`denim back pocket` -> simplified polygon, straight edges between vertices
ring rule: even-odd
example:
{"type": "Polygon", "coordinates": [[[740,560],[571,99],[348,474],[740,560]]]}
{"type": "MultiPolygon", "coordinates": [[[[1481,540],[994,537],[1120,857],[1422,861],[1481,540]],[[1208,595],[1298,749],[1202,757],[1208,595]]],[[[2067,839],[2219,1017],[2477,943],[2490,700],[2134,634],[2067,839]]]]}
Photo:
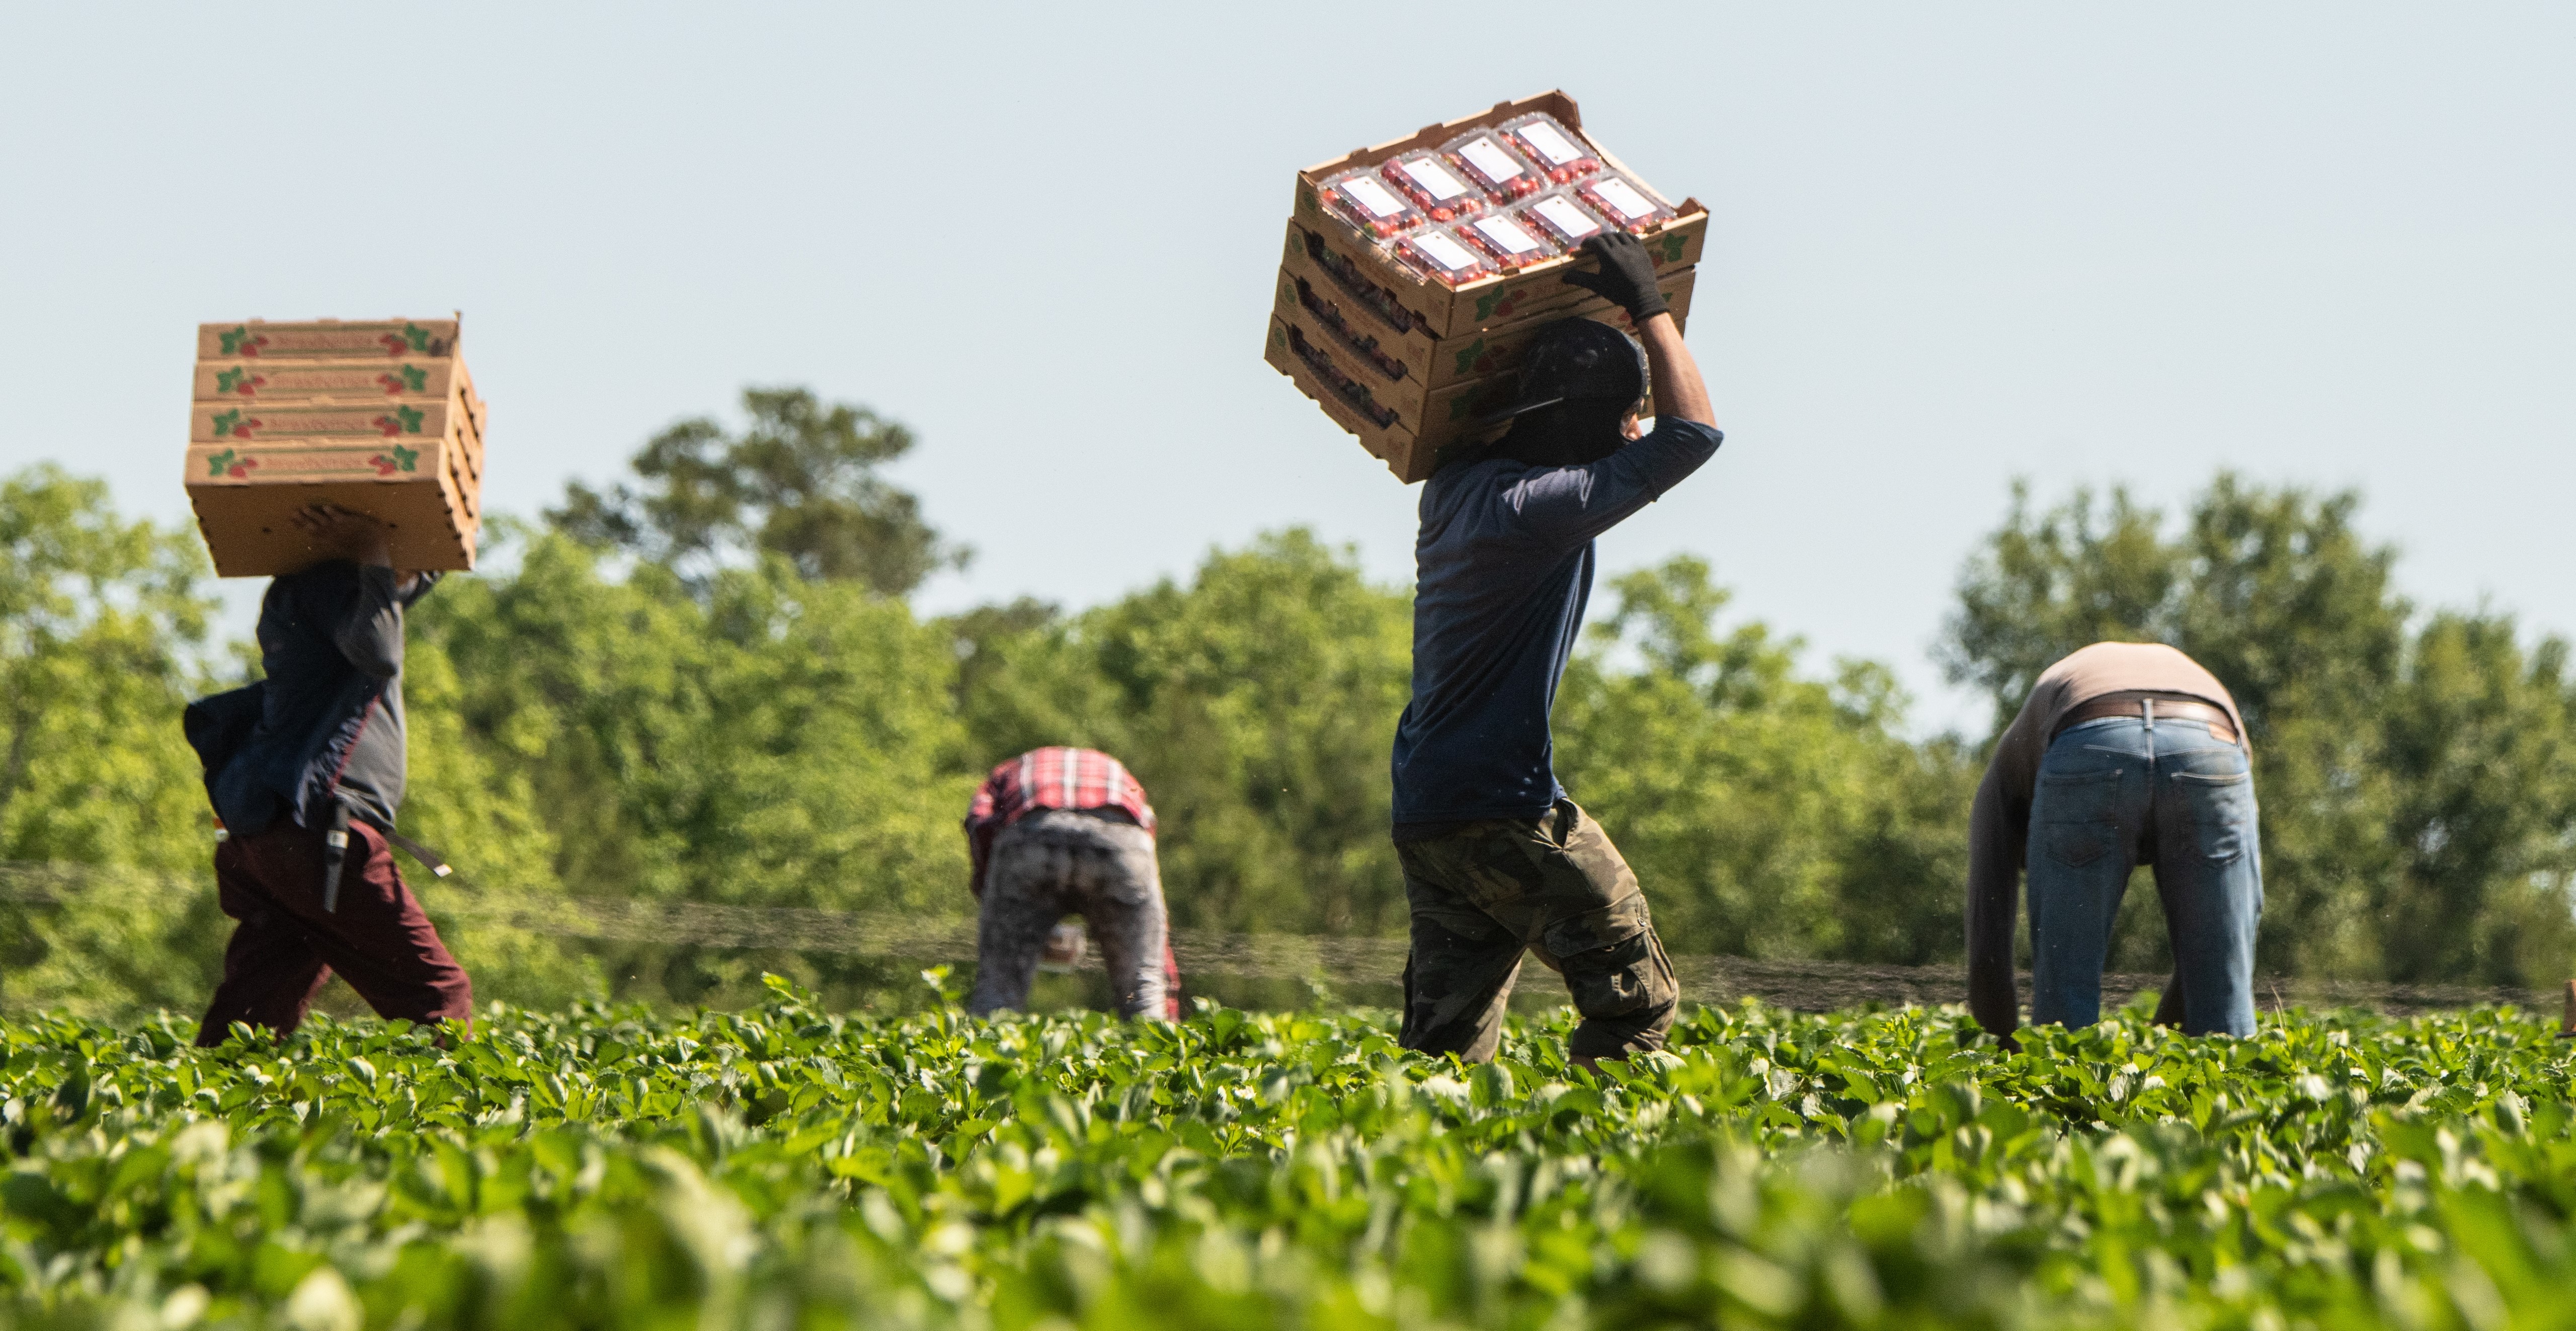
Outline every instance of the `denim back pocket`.
{"type": "Polygon", "coordinates": [[[2034,794],[2032,846],[2068,867],[2082,867],[2116,847],[2120,834],[2119,803],[2126,773],[2124,766],[2098,770],[2041,774],[2034,794]]]}
{"type": "Polygon", "coordinates": [[[2177,791],[2185,798],[2197,848],[2203,857],[2216,864],[2235,860],[2246,852],[2255,834],[2255,807],[2250,771],[2219,774],[2177,772],[2170,777],[2177,791]]]}

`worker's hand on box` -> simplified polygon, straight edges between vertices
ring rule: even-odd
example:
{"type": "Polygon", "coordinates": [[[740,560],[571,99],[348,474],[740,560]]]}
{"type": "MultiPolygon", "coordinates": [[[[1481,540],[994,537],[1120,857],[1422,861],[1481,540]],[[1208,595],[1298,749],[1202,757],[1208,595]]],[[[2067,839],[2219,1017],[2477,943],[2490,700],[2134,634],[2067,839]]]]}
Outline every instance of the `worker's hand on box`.
{"type": "Polygon", "coordinates": [[[1613,230],[1589,239],[1582,247],[1582,253],[1599,261],[1600,272],[1570,271],[1560,280],[1592,291],[1622,306],[1640,326],[1654,315],[1670,312],[1668,304],[1658,287],[1653,260],[1643,244],[1633,235],[1613,230]]]}
{"type": "Polygon", "coordinates": [[[321,556],[390,567],[390,538],[385,526],[374,517],[324,502],[296,511],[291,521],[306,534],[321,556]]]}

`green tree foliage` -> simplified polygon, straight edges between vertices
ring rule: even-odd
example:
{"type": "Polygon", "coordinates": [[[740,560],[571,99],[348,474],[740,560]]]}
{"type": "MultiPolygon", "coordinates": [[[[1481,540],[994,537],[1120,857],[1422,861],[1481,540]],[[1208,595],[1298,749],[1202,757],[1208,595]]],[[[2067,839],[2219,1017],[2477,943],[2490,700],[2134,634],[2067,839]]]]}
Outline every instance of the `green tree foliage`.
{"type": "Polygon", "coordinates": [[[578,483],[569,486],[564,506],[547,514],[559,529],[589,544],[625,550],[652,562],[693,567],[759,552],[781,555],[807,580],[855,580],[885,596],[904,596],[942,567],[962,565],[967,552],[945,543],[921,517],[916,497],[884,480],[878,469],[908,453],[916,441],[909,430],[850,403],[825,405],[806,388],[750,389],[742,394],[749,427],[735,435],[707,416],[680,421],[649,441],[631,462],[641,486],[620,483],[602,492],[578,483]]]}
{"type": "Polygon", "coordinates": [[[206,891],[171,891],[166,875],[202,870],[212,828],[196,765],[177,724],[179,708],[197,685],[211,606],[198,581],[207,569],[192,534],[118,518],[102,485],[43,465],[0,482],[0,861],[118,864],[138,871],[95,881],[78,893],[55,894],[42,881],[0,884],[59,900],[0,904],[0,991],[10,1002],[69,1001],[80,1010],[108,1012],[134,1001],[200,1002],[218,961],[203,941],[224,924],[206,891]]]}
{"type": "MultiPolygon", "coordinates": [[[[521,555],[506,572],[451,578],[413,612],[408,673],[413,775],[405,825],[455,858],[457,879],[413,881],[488,996],[541,1004],[601,992],[656,1001],[731,1003],[756,993],[759,969],[784,970],[846,1002],[886,990],[892,965],[709,946],[690,939],[575,944],[523,926],[569,897],[969,914],[961,815],[992,764],[1044,743],[1094,744],[1127,760],[1154,794],[1175,920],[1196,928],[1401,935],[1408,915],[1388,826],[1387,746],[1410,689],[1410,605],[1403,589],[1370,585],[1351,553],[1293,529],[1208,555],[1194,572],[1077,613],[1026,600],[923,623],[873,576],[847,576],[758,543],[769,510],[738,503],[728,519],[668,519],[627,493],[636,538],[611,544],[498,522],[521,555]]],[[[2261,489],[2224,476],[2176,523],[2116,492],[2039,509],[2025,493],[1965,576],[1944,662],[2009,716],[2036,673],[2070,649],[2104,637],[2172,641],[2234,687],[2252,726],[2266,829],[2265,968],[2355,978],[2546,984],[2576,960],[2576,736],[2567,649],[2487,612],[2418,615],[2391,590],[2392,553],[2358,534],[2353,496],[2261,489]]],[[[1604,582],[1605,613],[1567,675],[1556,712],[1560,773],[1635,865],[1674,950],[1928,963],[1957,958],[1965,813],[1980,757],[1961,739],[1908,740],[1904,699],[1886,669],[1862,661],[1806,668],[1797,640],[1735,618],[1706,564],[1685,558],[1604,582]]],[[[39,469],[0,487],[0,859],[122,867],[47,906],[0,902],[0,997],[101,1011],[202,1002],[227,928],[210,900],[204,799],[175,720],[183,700],[208,689],[203,563],[190,536],[116,518],[98,486],[39,469]]],[[[2136,892],[2118,964],[2152,970],[2166,961],[2150,893],[2136,892]]],[[[808,400],[769,408],[753,435],[817,417],[808,400]]]]}
{"type": "MultiPolygon", "coordinates": [[[[2367,542],[2352,525],[2359,496],[2255,487],[2222,473],[2178,529],[2116,489],[2105,502],[2088,490],[2042,512],[2018,486],[2009,518],[1965,571],[1942,657],[1951,677],[1988,691],[1999,731],[2047,664],[2094,640],[2165,641],[2190,654],[2228,685],[2248,720],[2262,810],[2267,898],[2257,963],[2267,970],[2373,978],[2539,984],[2560,977],[2576,955],[2570,888],[2576,854],[2576,750],[2571,750],[2566,645],[2550,638],[2526,649],[2508,616],[2442,613],[2416,622],[2412,606],[2391,589],[2394,550],[2367,542]]],[[[2157,965],[2161,952],[2132,945],[2129,964],[2157,965]]],[[[2134,942],[2160,941],[2161,929],[2124,929],[2134,942]]],[[[2134,893],[2131,916],[2144,917],[2148,893],[2134,893]]]]}
{"type": "Polygon", "coordinates": [[[1375,934],[1402,930],[1406,916],[1391,843],[1387,747],[1410,686],[1409,598],[1365,583],[1351,551],[1330,549],[1303,529],[1261,537],[1244,551],[1211,553],[1186,587],[1170,580],[1067,620],[1022,606],[1018,623],[992,613],[955,622],[970,650],[963,710],[976,762],[987,765],[1045,743],[1095,746],[1120,756],[1145,784],[1163,824],[1160,855],[1175,919],[1202,927],[1375,934]]]}
{"type": "MultiPolygon", "coordinates": [[[[513,577],[457,580],[415,613],[414,643],[440,654],[453,671],[458,747],[477,753],[546,836],[534,860],[574,896],[868,909],[968,910],[960,820],[970,791],[950,689],[956,668],[950,639],[859,582],[802,580],[781,557],[718,572],[694,588],[664,566],[644,563],[621,581],[603,577],[596,554],[560,534],[534,538],[513,577]]],[[[610,979],[623,991],[690,1001],[748,977],[736,973],[748,961],[676,943],[609,955],[610,979]]]]}
{"type": "Polygon", "coordinates": [[[1817,956],[1922,963],[1958,956],[1965,839],[1958,815],[1973,791],[1974,773],[1952,743],[1916,747],[1902,736],[1905,700],[1885,668],[1846,660],[1833,681],[1800,677],[1795,668],[1799,645],[1755,621],[1722,631],[1718,618],[1728,599],[1703,561],[1686,556],[1611,580],[1617,608],[1590,629],[1593,646],[1571,666],[1557,705],[1558,764],[1564,784],[1607,826],[1646,888],[1669,949],[1755,956],[1817,956]]]}

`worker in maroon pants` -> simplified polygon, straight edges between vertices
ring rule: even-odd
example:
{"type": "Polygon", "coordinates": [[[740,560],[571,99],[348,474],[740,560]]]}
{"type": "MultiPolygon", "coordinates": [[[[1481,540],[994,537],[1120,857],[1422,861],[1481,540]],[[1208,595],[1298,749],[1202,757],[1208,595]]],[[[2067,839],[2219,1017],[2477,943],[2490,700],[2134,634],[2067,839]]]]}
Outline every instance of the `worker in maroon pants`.
{"type": "Polygon", "coordinates": [[[395,571],[385,528],[366,515],[321,505],[296,517],[320,560],[306,569],[274,579],[264,599],[257,633],[266,677],[258,684],[200,700],[187,709],[186,730],[205,765],[207,788],[226,835],[215,856],[221,909],[238,923],[226,951],[224,974],[198,1032],[199,1045],[220,1044],[234,1021],[291,1033],[335,971],[382,1017],[470,1024],[472,985],[409,889],[391,855],[396,816],[407,775],[401,676],[405,609],[427,591],[437,575],[395,571]]]}

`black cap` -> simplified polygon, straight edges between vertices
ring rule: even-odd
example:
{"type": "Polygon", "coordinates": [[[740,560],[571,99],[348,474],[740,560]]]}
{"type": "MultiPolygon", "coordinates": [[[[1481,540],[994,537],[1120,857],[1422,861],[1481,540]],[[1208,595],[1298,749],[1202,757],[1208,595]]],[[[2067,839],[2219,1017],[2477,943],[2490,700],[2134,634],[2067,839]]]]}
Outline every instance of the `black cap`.
{"type": "Polygon", "coordinates": [[[1634,405],[1643,398],[1648,384],[1646,359],[1642,347],[1619,329],[1589,318],[1568,318],[1541,329],[1519,359],[1517,396],[1510,407],[1481,419],[1471,428],[1480,430],[1542,408],[1565,402],[1595,401],[1634,405]]]}

